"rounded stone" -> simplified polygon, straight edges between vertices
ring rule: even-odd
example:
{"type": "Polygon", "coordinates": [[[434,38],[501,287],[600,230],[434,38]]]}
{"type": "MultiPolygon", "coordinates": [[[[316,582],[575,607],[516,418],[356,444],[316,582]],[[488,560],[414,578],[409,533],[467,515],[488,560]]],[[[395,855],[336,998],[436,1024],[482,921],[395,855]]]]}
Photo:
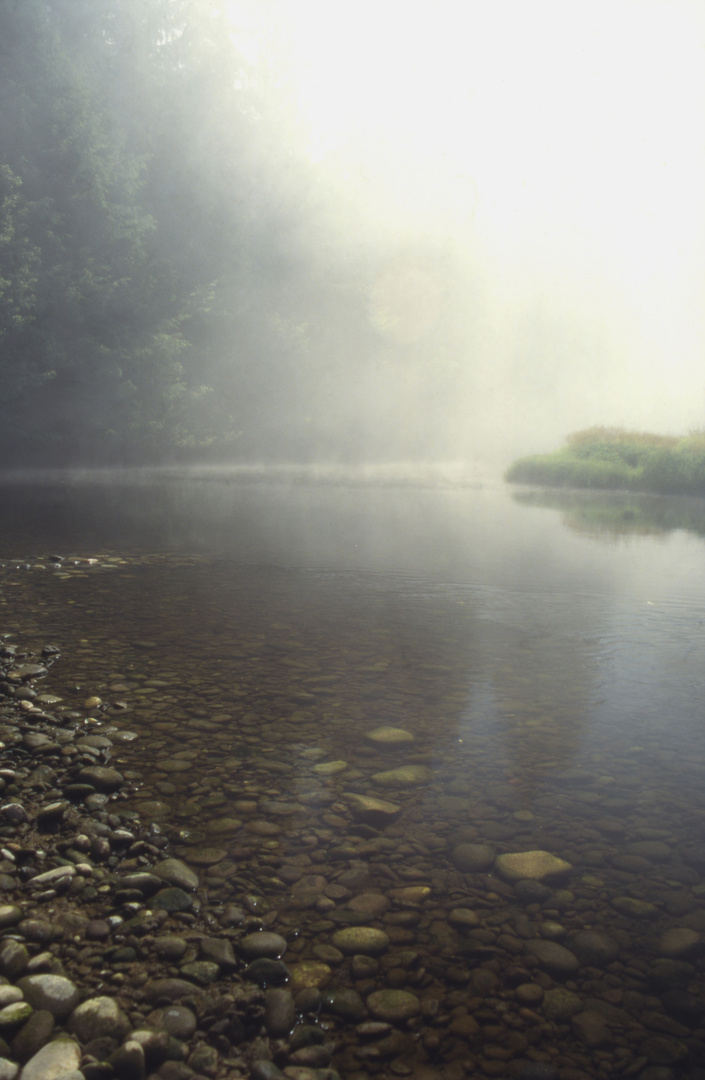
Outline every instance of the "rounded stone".
{"type": "Polygon", "coordinates": [[[698,952],[702,949],[703,939],[702,935],[696,931],[686,928],[674,928],[665,932],[661,937],[658,944],[658,950],[661,956],[672,958],[681,958],[698,952]]]}
{"type": "Polygon", "coordinates": [[[579,968],[579,962],[576,956],[566,948],[554,941],[536,939],[525,942],[525,950],[537,959],[542,968],[551,973],[558,975],[568,975],[576,973],[579,968]]]}
{"type": "Polygon", "coordinates": [[[81,769],[78,774],[78,782],[90,784],[100,792],[109,793],[118,790],[125,781],[121,773],[114,769],[106,766],[89,766],[81,769]]]}
{"type": "Polygon", "coordinates": [[[280,935],[266,931],[257,931],[246,935],[236,943],[238,950],[249,960],[262,958],[279,959],[287,949],[287,941],[280,935]]]}
{"type": "Polygon", "coordinates": [[[178,912],[189,911],[193,905],[193,899],[181,888],[174,886],[160,890],[152,899],[151,906],[156,909],[160,909],[171,913],[178,912]]]}
{"type": "Polygon", "coordinates": [[[299,963],[291,965],[289,969],[292,990],[296,992],[324,987],[329,982],[332,975],[332,968],[324,962],[306,960],[299,963]]]}
{"type": "Polygon", "coordinates": [[[495,867],[498,873],[502,878],[510,883],[515,883],[523,879],[528,879],[540,881],[565,876],[572,870],[571,864],[560,858],[542,850],[503,854],[497,857],[495,867]]]}
{"type": "Polygon", "coordinates": [[[285,1036],[292,1030],[296,1017],[296,1006],[292,992],[285,988],[271,988],[265,992],[265,1026],[268,1036],[276,1038],[285,1036]]]}
{"type": "Polygon", "coordinates": [[[453,925],[463,929],[471,929],[480,925],[480,920],[477,914],[469,908],[454,908],[450,913],[447,920],[453,925]]]}
{"type": "Polygon", "coordinates": [[[78,1004],[80,997],[79,991],[75,984],[65,977],[51,974],[26,975],[18,981],[17,985],[22,990],[25,999],[34,1009],[47,1011],[59,1021],[66,1020],[78,1004]]]}
{"type": "Polygon", "coordinates": [[[371,993],[366,1002],[369,1010],[376,1019],[392,1023],[405,1021],[417,1015],[420,1011],[421,1007],[419,999],[415,994],[402,990],[384,989],[371,993]]]}
{"type": "Polygon", "coordinates": [[[21,909],[14,905],[0,905],[0,929],[4,929],[10,926],[16,925],[22,919],[23,913],[21,909]]]}
{"type": "Polygon", "coordinates": [[[68,1031],[73,1034],[84,1044],[98,1038],[107,1037],[121,1041],[131,1029],[130,1021],[113,998],[105,996],[88,999],[72,1010],[67,1026],[68,1031]]]}
{"type": "Polygon", "coordinates": [[[365,738],[378,745],[396,746],[414,741],[414,735],[406,730],[401,728],[387,725],[382,725],[369,732],[365,733],[365,738]]]}
{"type": "Polygon", "coordinates": [[[204,847],[202,848],[195,848],[189,855],[190,860],[196,865],[201,866],[209,866],[214,865],[222,861],[226,858],[228,853],[226,849],[214,847],[204,847]]]}
{"type": "Polygon", "coordinates": [[[365,795],[344,791],[343,796],[349,804],[351,811],[356,818],[371,825],[382,825],[394,818],[400,813],[402,807],[391,802],[365,795]]]}
{"type": "Polygon", "coordinates": [[[78,1072],[81,1059],[81,1048],[74,1040],[63,1037],[48,1043],[32,1056],[22,1069],[22,1080],[55,1080],[83,1075],[78,1072]]]}
{"type": "Polygon", "coordinates": [[[412,764],[381,772],[372,775],[371,780],[380,786],[391,788],[403,788],[425,784],[431,779],[431,770],[425,766],[412,764]]]}
{"type": "Polygon", "coordinates": [[[562,987],[555,987],[547,990],[543,996],[542,1010],[547,1019],[553,1021],[563,1021],[581,1012],[583,1008],[582,1000],[577,994],[562,987]]]}
{"type": "Polygon", "coordinates": [[[168,858],[155,865],[152,869],[152,873],[171,884],[185,890],[192,891],[198,887],[199,881],[198,876],[184,861],[174,858],[168,858]]]}
{"type": "Polygon", "coordinates": [[[451,857],[453,863],[458,870],[464,873],[470,873],[485,872],[493,866],[496,857],[493,848],[489,845],[469,843],[464,843],[456,846],[453,850],[451,857]]]}
{"type": "Polygon", "coordinates": [[[185,1006],[174,1005],[167,1008],[159,1009],[147,1016],[147,1023],[157,1028],[161,1028],[173,1037],[183,1041],[190,1039],[197,1027],[197,1020],[195,1014],[185,1006]]]}
{"type": "Polygon", "coordinates": [[[334,946],[347,955],[358,953],[374,956],[381,954],[389,947],[390,939],[383,931],[373,928],[361,926],[344,928],[333,933],[331,941],[334,946]]]}
{"type": "Polygon", "coordinates": [[[322,997],[322,1004],[325,1009],[351,1022],[359,1022],[367,1016],[367,1010],[359,993],[351,989],[342,988],[324,993],[322,997]]]}
{"type": "Polygon", "coordinates": [[[603,967],[612,962],[618,957],[620,951],[617,942],[606,934],[601,932],[584,930],[571,934],[565,943],[578,959],[580,963],[595,967],[603,967]]]}
{"type": "Polygon", "coordinates": [[[627,917],[639,919],[649,919],[657,917],[659,913],[659,909],[653,904],[647,901],[631,897],[623,896],[614,898],[611,902],[614,908],[621,914],[627,917]]]}

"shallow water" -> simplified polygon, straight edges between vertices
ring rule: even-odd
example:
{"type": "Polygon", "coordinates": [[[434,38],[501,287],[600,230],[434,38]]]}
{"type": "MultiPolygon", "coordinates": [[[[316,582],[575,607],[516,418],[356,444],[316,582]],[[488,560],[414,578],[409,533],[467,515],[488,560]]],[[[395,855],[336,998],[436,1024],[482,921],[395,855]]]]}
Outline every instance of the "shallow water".
{"type": "MultiPolygon", "coordinates": [[[[444,980],[433,955],[472,971],[486,964],[503,985],[502,948],[493,941],[473,953],[466,939],[438,929],[450,905],[495,903],[506,920],[499,879],[459,871],[452,850],[461,841],[491,845],[496,853],[544,849],[574,867],[554,906],[574,929],[586,911],[590,925],[621,937],[625,970],[658,957],[658,936],[675,925],[705,930],[705,735],[702,710],[705,684],[705,510],[697,501],[516,493],[497,484],[417,488],[391,484],[252,483],[220,473],[197,478],[172,474],[107,483],[104,478],[3,485],[1,630],[25,645],[57,644],[63,653],[45,688],[78,710],[90,694],[103,699],[100,717],[140,736],[121,748],[117,763],[132,785],[125,808],[164,823],[181,855],[203,867],[216,899],[234,879],[271,899],[297,933],[291,960],[312,960],[326,945],[345,897],[325,900],[296,883],[318,873],[330,884],[352,868],[367,870],[366,890],[421,884],[432,890],[407,916],[385,924],[394,945],[414,947],[442,996],[444,980]],[[390,801],[398,810],[386,821],[354,814],[352,793],[390,801]],[[657,905],[652,922],[637,924],[613,907],[614,898],[626,896],[657,905]],[[368,737],[381,724],[402,728],[414,739],[385,748],[368,737]],[[404,764],[418,767],[412,779],[379,779],[404,764]],[[59,566],[47,560],[52,552],[67,557],[59,566]]],[[[449,995],[463,982],[456,972],[445,988],[449,995]]]]}

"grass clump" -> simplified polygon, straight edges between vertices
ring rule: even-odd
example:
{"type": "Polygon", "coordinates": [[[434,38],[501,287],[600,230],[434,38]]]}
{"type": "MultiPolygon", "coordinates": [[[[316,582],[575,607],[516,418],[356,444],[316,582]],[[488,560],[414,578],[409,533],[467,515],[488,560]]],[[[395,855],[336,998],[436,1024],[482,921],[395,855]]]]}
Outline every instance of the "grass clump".
{"type": "Polygon", "coordinates": [[[510,466],[504,478],[511,482],[530,483],[548,486],[602,489],[619,489],[705,496],[705,432],[699,431],[684,437],[667,436],[645,432],[631,432],[621,428],[593,427],[567,436],[565,448],[549,454],[535,455],[517,460],[510,466]]]}

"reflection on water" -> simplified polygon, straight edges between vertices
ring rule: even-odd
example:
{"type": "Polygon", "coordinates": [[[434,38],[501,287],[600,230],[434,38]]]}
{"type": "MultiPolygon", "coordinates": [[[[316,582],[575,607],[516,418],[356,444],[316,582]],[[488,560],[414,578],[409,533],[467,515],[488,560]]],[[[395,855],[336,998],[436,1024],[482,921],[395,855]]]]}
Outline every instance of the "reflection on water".
{"type": "Polygon", "coordinates": [[[513,498],[521,505],[554,509],[563,511],[563,521],[566,526],[596,539],[611,541],[642,535],[658,535],[684,529],[698,536],[705,536],[705,502],[701,499],[676,496],[633,494],[624,492],[541,489],[520,489],[513,492],[513,498]]]}
{"type": "MultiPolygon", "coordinates": [[[[15,517],[4,519],[2,547],[9,556],[31,541],[38,556],[62,545],[98,556],[98,565],[4,569],[3,627],[23,640],[55,641],[65,657],[51,672],[51,689],[70,707],[92,693],[106,701],[105,719],[140,736],[119,753],[132,787],[128,808],[164,822],[180,855],[203,867],[212,903],[226,899],[236,886],[266,896],[291,944],[293,979],[325,967],[336,986],[362,989],[363,980],[331,943],[336,931],[359,916],[387,933],[392,951],[367,979],[367,990],[394,985],[439,1000],[448,1023],[411,1052],[421,1061],[466,1061],[451,1019],[470,1000],[521,1036],[509,1058],[473,1051],[490,1077],[489,1063],[527,1056],[606,1075],[701,1060],[699,1020],[668,1014],[654,982],[662,935],[676,927],[704,933],[705,734],[702,721],[705,654],[703,541],[680,530],[653,539],[638,524],[628,545],[595,545],[592,527],[576,533],[533,499],[514,500],[501,490],[323,490],[318,487],[214,488],[191,481],[178,487],[4,490],[15,517]],[[570,975],[580,1009],[611,1017],[603,1042],[583,1041],[571,1060],[576,1028],[542,1028],[542,1005],[566,977],[527,958],[524,942],[553,935],[573,948],[581,966],[570,975]],[[528,907],[494,868],[497,855],[545,850],[571,863],[571,878],[528,907]],[[586,929],[608,935],[618,952],[607,961],[583,956],[575,935],[586,929]],[[535,983],[538,1042],[513,988],[535,983]],[[371,733],[390,726],[408,733],[405,741],[382,742],[371,733]]],[[[699,950],[682,955],[678,987],[697,998],[702,962],[699,950]]],[[[552,508],[583,513],[550,494],[552,508]]],[[[408,1068],[409,1047],[399,1054],[398,1075],[408,1068]]]]}

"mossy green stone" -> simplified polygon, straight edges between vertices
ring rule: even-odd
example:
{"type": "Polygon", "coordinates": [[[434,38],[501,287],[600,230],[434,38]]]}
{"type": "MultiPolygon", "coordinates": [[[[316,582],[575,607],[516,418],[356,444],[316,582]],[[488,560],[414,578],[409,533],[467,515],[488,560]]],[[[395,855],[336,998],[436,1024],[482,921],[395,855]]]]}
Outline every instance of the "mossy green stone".
{"type": "Polygon", "coordinates": [[[332,969],[328,964],[318,961],[305,960],[299,963],[288,965],[290,980],[290,988],[294,992],[304,989],[324,987],[332,977],[332,969]]]}
{"type": "Polygon", "coordinates": [[[389,947],[390,941],[387,935],[382,931],[374,928],[362,926],[353,926],[336,931],[332,936],[332,944],[342,952],[348,955],[359,953],[373,956],[381,954],[389,947]]]}
{"type": "Polygon", "coordinates": [[[397,788],[404,788],[427,783],[431,777],[431,772],[426,766],[418,765],[407,765],[371,775],[372,781],[382,787],[397,788]]]}
{"type": "Polygon", "coordinates": [[[369,1010],[376,1019],[392,1023],[407,1020],[417,1015],[420,1011],[421,1006],[418,997],[414,994],[405,990],[384,989],[371,993],[366,1002],[369,1010]]]}
{"type": "Polygon", "coordinates": [[[324,762],[314,765],[313,770],[316,774],[325,776],[334,775],[348,768],[348,763],[342,760],[335,760],[337,761],[324,762]]]}
{"type": "Polygon", "coordinates": [[[414,735],[404,729],[392,726],[383,725],[365,734],[365,738],[377,744],[392,746],[408,743],[414,741],[414,735]]]}

